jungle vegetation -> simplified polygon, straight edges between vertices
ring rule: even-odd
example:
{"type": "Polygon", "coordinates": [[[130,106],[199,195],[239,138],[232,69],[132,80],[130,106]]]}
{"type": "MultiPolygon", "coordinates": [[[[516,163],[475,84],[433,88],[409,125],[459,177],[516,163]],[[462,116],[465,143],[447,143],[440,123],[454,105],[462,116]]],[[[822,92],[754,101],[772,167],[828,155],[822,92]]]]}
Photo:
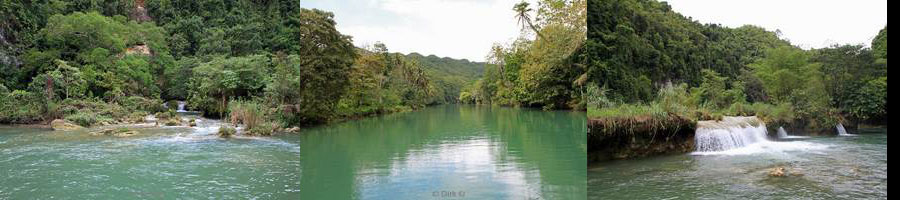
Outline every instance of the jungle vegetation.
{"type": "Polygon", "coordinates": [[[316,125],[337,120],[415,109],[434,104],[456,103],[461,89],[483,73],[483,63],[413,53],[408,55],[389,52],[386,44],[378,43],[371,47],[354,47],[352,38],[337,31],[333,13],[321,10],[300,8],[298,1],[204,0],[83,0],[67,1],[53,0],[23,1],[13,0],[0,2],[0,123],[39,123],[62,118],[88,126],[105,122],[114,123],[167,110],[161,105],[176,100],[186,100],[190,109],[200,111],[210,117],[227,117],[234,123],[256,127],[247,129],[256,134],[265,135],[283,127],[316,125]]]}
{"type": "Polygon", "coordinates": [[[587,40],[581,53],[586,69],[585,91],[589,118],[632,118],[636,116],[654,116],[658,118],[675,115],[694,120],[718,119],[723,115],[757,115],[770,123],[783,124],[812,129],[828,129],[839,123],[852,123],[885,124],[887,117],[887,26],[875,37],[870,46],[846,44],[817,49],[800,49],[781,37],[779,30],[771,31],[751,25],[734,28],[725,27],[717,24],[702,24],[673,10],[667,3],[654,0],[590,0],[588,4],[587,40]]]}

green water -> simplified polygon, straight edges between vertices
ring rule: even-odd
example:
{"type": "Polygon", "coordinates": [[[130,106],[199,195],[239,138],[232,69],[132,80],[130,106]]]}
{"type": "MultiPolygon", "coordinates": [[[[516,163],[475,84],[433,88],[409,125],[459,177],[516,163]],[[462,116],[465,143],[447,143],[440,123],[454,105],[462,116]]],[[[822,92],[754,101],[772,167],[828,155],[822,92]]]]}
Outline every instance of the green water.
{"type": "Polygon", "coordinates": [[[301,133],[274,137],[221,139],[214,135],[221,123],[215,120],[201,119],[198,127],[155,127],[148,125],[136,127],[140,134],[130,137],[90,136],[88,131],[56,132],[38,129],[0,127],[0,199],[172,199],[176,198],[201,199],[580,199],[586,199],[585,123],[584,114],[576,112],[553,112],[508,108],[465,106],[435,106],[412,112],[394,114],[305,129],[301,133]]]}
{"type": "Polygon", "coordinates": [[[245,199],[249,198],[278,199],[296,199],[299,195],[299,145],[279,137],[267,138],[243,138],[221,139],[214,135],[218,128],[219,122],[211,120],[201,120],[198,128],[184,127],[152,127],[136,128],[141,134],[129,137],[90,136],[87,131],[55,132],[47,130],[15,128],[0,128],[0,173],[3,179],[0,183],[0,199],[134,199],[212,198],[245,199]]]}
{"type": "Polygon", "coordinates": [[[819,137],[778,142],[747,149],[742,149],[715,155],[696,155],[686,154],[634,160],[616,161],[592,164],[589,168],[588,177],[589,199],[887,199],[887,129],[878,130],[866,130],[854,137],[819,137]],[[770,168],[784,166],[789,173],[798,173],[788,177],[769,177],[767,174],[770,168]]]}
{"type": "Polygon", "coordinates": [[[305,130],[299,135],[300,151],[300,187],[302,199],[525,199],[586,199],[585,113],[560,111],[556,112],[494,107],[448,106],[431,107],[415,112],[389,115],[305,130]]]}

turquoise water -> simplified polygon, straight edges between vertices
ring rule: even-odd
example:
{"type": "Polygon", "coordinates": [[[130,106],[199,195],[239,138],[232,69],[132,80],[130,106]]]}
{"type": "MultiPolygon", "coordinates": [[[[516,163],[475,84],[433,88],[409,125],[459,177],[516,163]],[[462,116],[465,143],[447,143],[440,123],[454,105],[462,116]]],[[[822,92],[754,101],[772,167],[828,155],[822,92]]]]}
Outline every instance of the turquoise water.
{"type": "Polygon", "coordinates": [[[182,127],[171,127],[165,128],[153,127],[135,128],[141,134],[129,137],[90,136],[87,131],[57,132],[47,130],[23,128],[0,128],[0,173],[4,179],[0,183],[0,199],[50,199],[54,198],[75,199],[164,199],[183,198],[246,199],[250,198],[273,199],[297,199],[299,195],[299,145],[282,137],[262,138],[243,138],[221,139],[214,135],[219,123],[212,120],[202,120],[198,128],[182,127]]]}
{"type": "Polygon", "coordinates": [[[615,161],[593,164],[589,167],[588,180],[589,199],[887,199],[887,129],[873,129],[862,131],[859,135],[850,137],[817,137],[770,143],[763,145],[748,147],[753,149],[741,149],[706,155],[687,154],[657,157],[644,159],[615,161]],[[767,172],[776,167],[784,167],[791,176],[785,177],[770,177],[767,172]]]}
{"type": "Polygon", "coordinates": [[[419,111],[393,114],[304,129],[300,133],[269,137],[239,137],[226,139],[214,136],[221,123],[215,120],[200,119],[199,127],[155,127],[151,124],[131,127],[141,133],[130,137],[92,136],[87,132],[98,129],[66,132],[26,128],[0,128],[0,199],[171,199],[176,198],[199,199],[586,199],[585,120],[584,113],[489,107],[447,105],[426,108],[419,111]]]}
{"type": "Polygon", "coordinates": [[[586,199],[585,114],[580,112],[545,111],[509,108],[447,105],[432,107],[415,112],[389,115],[306,130],[300,135],[301,195],[303,199],[566,199],[586,199]]]}

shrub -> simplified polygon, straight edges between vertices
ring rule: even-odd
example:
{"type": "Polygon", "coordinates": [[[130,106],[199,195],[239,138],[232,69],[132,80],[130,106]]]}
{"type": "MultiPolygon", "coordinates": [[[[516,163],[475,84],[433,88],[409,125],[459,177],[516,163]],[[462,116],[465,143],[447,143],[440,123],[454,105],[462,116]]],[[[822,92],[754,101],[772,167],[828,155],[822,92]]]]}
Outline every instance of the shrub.
{"type": "Polygon", "coordinates": [[[130,97],[123,98],[119,100],[119,104],[124,108],[130,111],[140,111],[153,112],[157,112],[166,111],[162,104],[161,100],[157,99],[150,99],[138,96],[128,96],[130,97]]]}
{"type": "Polygon", "coordinates": [[[266,122],[261,124],[260,124],[252,128],[248,129],[247,134],[252,135],[266,136],[270,136],[274,134],[277,130],[279,126],[275,123],[271,122],[266,122]]]}
{"type": "Polygon", "coordinates": [[[75,114],[66,116],[64,120],[70,121],[77,124],[81,126],[88,127],[99,122],[98,116],[94,113],[90,112],[80,112],[75,114]]]}
{"type": "Polygon", "coordinates": [[[263,123],[267,123],[266,107],[260,103],[253,101],[236,100],[229,103],[229,118],[232,124],[236,125],[243,124],[247,130],[252,130],[263,123]]]}
{"type": "Polygon", "coordinates": [[[219,129],[218,133],[216,134],[220,137],[224,138],[228,138],[235,134],[236,134],[236,129],[232,127],[224,125],[222,125],[219,129]]]}

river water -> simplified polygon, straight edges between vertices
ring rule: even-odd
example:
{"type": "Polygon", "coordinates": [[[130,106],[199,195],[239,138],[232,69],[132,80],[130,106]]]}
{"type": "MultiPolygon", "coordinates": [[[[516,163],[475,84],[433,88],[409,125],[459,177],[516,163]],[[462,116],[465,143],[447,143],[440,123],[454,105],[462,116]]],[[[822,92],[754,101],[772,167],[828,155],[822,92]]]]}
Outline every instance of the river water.
{"type": "Polygon", "coordinates": [[[448,105],[431,107],[415,112],[388,115],[306,130],[300,135],[301,187],[302,199],[537,199],[586,199],[586,145],[585,141],[586,121],[584,112],[547,111],[479,106],[460,106],[448,105]]]}
{"type": "Polygon", "coordinates": [[[393,114],[304,129],[300,133],[269,137],[242,137],[223,139],[214,136],[221,122],[202,118],[198,127],[155,127],[151,125],[131,127],[141,133],[130,137],[91,136],[88,131],[55,132],[41,129],[0,127],[0,199],[42,199],[63,198],[86,199],[170,199],[174,198],[223,199],[536,199],[586,199],[585,113],[490,107],[446,105],[426,108],[419,111],[393,114]]]}
{"type": "Polygon", "coordinates": [[[608,162],[591,164],[588,170],[588,191],[590,199],[887,199],[887,129],[868,129],[855,136],[835,136],[792,139],[788,141],[775,141],[763,142],[742,148],[718,152],[707,152],[608,162]],[[788,177],[768,177],[769,170],[775,167],[785,167],[788,177]]]}
{"type": "Polygon", "coordinates": [[[50,199],[54,198],[79,199],[137,199],[210,198],[241,199],[254,198],[273,199],[297,198],[299,194],[299,145],[282,137],[262,138],[239,138],[221,139],[215,135],[220,123],[214,120],[201,119],[197,127],[154,127],[150,125],[131,128],[140,131],[139,135],[128,137],[90,136],[88,130],[67,132],[20,128],[0,128],[0,173],[3,179],[0,183],[0,199],[50,199]]]}

